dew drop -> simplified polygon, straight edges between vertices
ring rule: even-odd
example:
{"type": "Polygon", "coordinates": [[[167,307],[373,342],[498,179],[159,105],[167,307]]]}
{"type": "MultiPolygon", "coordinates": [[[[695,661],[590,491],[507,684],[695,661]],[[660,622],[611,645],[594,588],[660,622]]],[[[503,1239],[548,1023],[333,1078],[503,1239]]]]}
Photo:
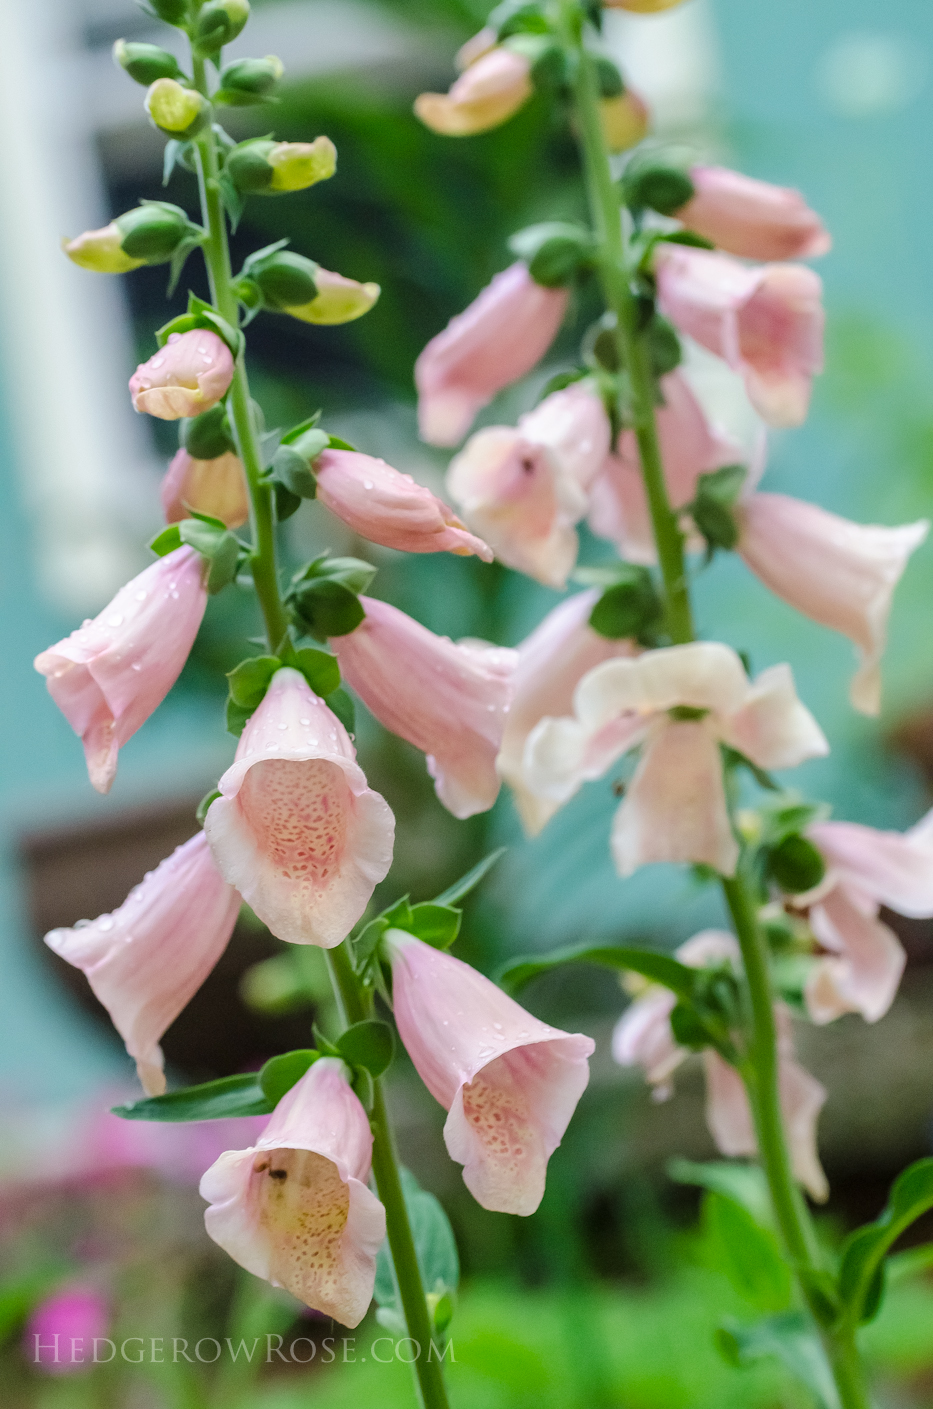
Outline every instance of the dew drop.
{"type": "Polygon", "coordinates": [[[374,486],[373,481],[369,480],[364,480],[363,485],[364,489],[368,490],[372,490],[374,486]]]}
{"type": "Polygon", "coordinates": [[[107,625],[114,627],[118,627],[123,624],[124,618],[121,614],[117,614],[107,619],[107,625]]]}

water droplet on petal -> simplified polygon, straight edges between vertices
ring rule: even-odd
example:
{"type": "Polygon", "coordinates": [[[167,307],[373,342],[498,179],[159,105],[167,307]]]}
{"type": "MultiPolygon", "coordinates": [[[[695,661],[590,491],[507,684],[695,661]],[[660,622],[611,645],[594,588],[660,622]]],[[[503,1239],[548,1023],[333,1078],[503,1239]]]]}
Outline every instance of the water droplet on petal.
{"type": "Polygon", "coordinates": [[[107,625],[113,627],[118,627],[123,624],[124,618],[121,614],[117,614],[107,618],[107,625]]]}

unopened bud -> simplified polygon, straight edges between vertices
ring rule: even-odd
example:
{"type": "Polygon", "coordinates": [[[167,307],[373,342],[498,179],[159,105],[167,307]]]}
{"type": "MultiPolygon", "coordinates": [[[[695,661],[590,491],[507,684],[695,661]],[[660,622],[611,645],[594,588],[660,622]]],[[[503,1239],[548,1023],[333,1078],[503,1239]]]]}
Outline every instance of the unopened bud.
{"type": "Polygon", "coordinates": [[[275,56],[270,55],[262,59],[244,59],[227,66],[220,75],[221,88],[214,97],[232,106],[243,106],[262,101],[271,94],[284,71],[284,64],[275,56]]]}
{"type": "Polygon", "coordinates": [[[147,264],[156,265],[169,261],[182,242],[202,234],[201,228],[193,224],[182,209],[166,202],[149,201],[121,216],[114,222],[120,231],[122,248],[125,255],[147,264]]]}
{"type": "Polygon", "coordinates": [[[328,137],[320,136],[310,143],[294,143],[257,139],[241,143],[230,151],[226,157],[225,168],[239,191],[246,193],[270,195],[305,189],[322,180],[330,178],[336,170],[336,148],[328,137]]]}
{"type": "Polygon", "coordinates": [[[145,102],[145,106],[154,125],[168,136],[178,139],[191,137],[207,123],[210,113],[210,104],[199,92],[183,87],[172,78],[160,78],[149,87],[145,102]]]}
{"type": "Polygon", "coordinates": [[[497,46],[472,63],[455,82],[447,94],[423,93],[415,100],[414,109],[417,117],[432,130],[442,135],[463,136],[484,132],[498,126],[512,116],[532,96],[531,62],[527,56],[505,47],[497,46]]]}
{"type": "Polygon", "coordinates": [[[367,313],[375,304],[381,292],[380,286],[373,282],[361,283],[324,269],[318,266],[315,276],[317,296],[303,305],[287,307],[284,311],[301,320],[320,325],[335,325],[353,321],[367,313]]]}
{"type": "Polygon", "coordinates": [[[601,120],[608,147],[612,152],[619,152],[630,149],[643,140],[649,130],[650,116],[646,103],[629,88],[625,93],[614,98],[605,99],[600,102],[601,120]]]}
{"type": "Polygon", "coordinates": [[[188,18],[189,0],[148,0],[149,8],[164,22],[177,27],[184,26],[188,18]]]}
{"type": "Polygon", "coordinates": [[[210,56],[237,37],[246,25],[250,12],[249,0],[210,0],[199,10],[193,37],[193,44],[196,52],[203,56],[210,56]]]}
{"type": "Polygon", "coordinates": [[[636,159],[627,167],[622,184],[623,193],[626,204],[633,209],[649,208],[666,215],[672,214],[686,204],[695,195],[694,186],[689,176],[678,168],[654,163],[642,163],[636,159]]]}
{"type": "Polygon", "coordinates": [[[782,890],[790,894],[803,894],[819,885],[825,876],[826,868],[822,855],[810,840],[799,834],[793,834],[786,837],[770,851],[768,862],[768,874],[782,890]]]}
{"type": "Polygon", "coordinates": [[[264,256],[246,261],[243,273],[260,291],[264,305],[268,308],[281,311],[287,310],[296,305],[303,305],[314,299],[318,292],[316,280],[319,266],[313,261],[293,252],[281,249],[264,256]]]}
{"type": "Polygon", "coordinates": [[[604,5],[608,8],[619,8],[634,13],[647,14],[660,12],[675,7],[683,2],[683,0],[603,0],[604,5]]]}
{"type": "Polygon", "coordinates": [[[86,232],[72,240],[62,242],[62,248],[72,262],[84,269],[95,272],[122,273],[138,268],[145,263],[144,259],[130,257],[122,248],[122,234],[116,222],[112,222],[107,227],[86,232]]]}
{"type": "Polygon", "coordinates": [[[146,43],[128,42],[119,38],[115,43],[112,51],[114,62],[139,84],[147,87],[161,78],[176,79],[183,75],[174,56],[158,46],[146,43]]]}

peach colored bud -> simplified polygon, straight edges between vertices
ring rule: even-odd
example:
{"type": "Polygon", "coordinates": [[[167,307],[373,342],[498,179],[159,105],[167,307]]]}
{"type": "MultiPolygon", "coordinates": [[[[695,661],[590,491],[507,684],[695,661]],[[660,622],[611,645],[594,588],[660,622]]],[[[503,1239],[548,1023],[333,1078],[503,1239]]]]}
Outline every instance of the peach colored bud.
{"type": "Polygon", "coordinates": [[[374,282],[362,283],[324,269],[318,266],[314,275],[317,296],[304,305],[287,307],[283,310],[295,318],[317,325],[336,325],[353,321],[365,315],[376,304],[381,292],[380,286],[374,282]]]}
{"type": "Polygon", "coordinates": [[[690,172],[695,194],[687,203],[674,213],[686,226],[707,238],[720,248],[739,257],[770,261],[815,257],[826,253],[831,248],[831,238],[817,215],[808,206],[798,191],[770,184],[721,167],[694,166],[690,172]]]}
{"type": "Polygon", "coordinates": [[[127,272],[140,267],[147,261],[130,257],[122,249],[123,234],[115,222],[111,222],[107,227],[87,232],[69,241],[62,240],[62,249],[77,266],[90,271],[116,274],[127,272]]]}
{"type": "Polygon", "coordinates": [[[632,13],[645,14],[659,13],[675,7],[683,2],[683,0],[602,0],[606,8],[619,8],[632,13]]]}
{"type": "Polygon", "coordinates": [[[192,417],[210,409],[226,394],[234,374],[234,362],[229,347],[218,335],[200,327],[183,334],[171,334],[166,345],[138,368],[129,383],[134,409],[167,420],[192,417]]]}
{"type": "Polygon", "coordinates": [[[626,151],[640,143],[647,134],[650,124],[650,112],[644,100],[630,88],[616,97],[600,100],[600,111],[602,127],[609,149],[614,152],[626,151]]]}
{"type": "Polygon", "coordinates": [[[305,189],[318,182],[332,177],[336,170],[337,153],[333,142],[327,136],[320,136],[310,143],[295,143],[283,142],[276,144],[268,154],[266,160],[274,172],[268,189],[275,191],[293,191],[305,189]]]}
{"type": "Polygon", "coordinates": [[[457,70],[461,73],[473,64],[497,47],[498,40],[496,30],[490,27],[484,27],[458,50],[454,60],[457,70]]]}
{"type": "Polygon", "coordinates": [[[242,463],[232,451],[208,460],[194,458],[182,447],[173,458],[160,487],[160,492],[166,523],[174,523],[190,516],[191,510],[220,519],[228,528],[236,529],[246,522],[249,516],[249,496],[242,463]]]}
{"type": "Polygon", "coordinates": [[[414,110],[419,119],[432,130],[442,135],[467,136],[487,131],[500,125],[513,115],[532,96],[531,65],[527,57],[507,48],[495,47],[472,62],[455,82],[447,94],[423,93],[415,100],[414,110]]]}

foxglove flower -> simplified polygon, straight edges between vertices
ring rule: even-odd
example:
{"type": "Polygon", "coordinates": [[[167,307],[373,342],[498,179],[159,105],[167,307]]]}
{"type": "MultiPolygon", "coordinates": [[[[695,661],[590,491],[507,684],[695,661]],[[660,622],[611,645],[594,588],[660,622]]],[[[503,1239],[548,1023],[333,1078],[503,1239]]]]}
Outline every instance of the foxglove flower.
{"type": "Polygon", "coordinates": [[[201,1179],[200,1193],[210,1204],[204,1220],[209,1236],[246,1270],[292,1293],[309,1307],[353,1329],[367,1312],[373,1293],[376,1255],[385,1237],[385,1209],[367,1186],[372,1159],[372,1136],[366,1112],[349,1086],[347,1069],[339,1059],[321,1057],[280,1101],[256,1146],[222,1154],[201,1179]]]}
{"type": "Polygon", "coordinates": [[[497,275],[471,305],[428,343],[415,364],[415,380],[419,395],[419,425],[422,438],[433,445],[452,446],[461,440],[477,414],[499,390],[526,375],[544,355],[555,338],[566,311],[569,296],[567,289],[542,287],[532,279],[524,263],[518,262],[497,275]]]}
{"type": "Polygon", "coordinates": [[[731,876],[739,856],[725,801],[719,743],[726,743],[765,769],[787,768],[829,750],[816,721],[797,698],[789,665],[772,666],[750,682],[737,654],[724,644],[700,642],[648,651],[636,658],[606,661],[585,675],[574,692],[575,718],[544,718],[529,735],[524,756],[524,782],[534,792],[558,804],[567,801],[585,780],[601,776],[622,754],[642,743],[642,757],[613,823],[612,850],[620,875],[628,876],[645,863],[660,861],[703,863],[731,876]]]}
{"type": "Polygon", "coordinates": [[[104,1005],[135,1063],[146,1094],[157,1095],[166,1089],[160,1038],[198,990],[226,948],[239,913],[240,897],[220,876],[203,833],[199,832],[144,878],[116,911],[68,929],[54,929],[45,936],[45,943],[62,958],[84,972],[96,997],[104,1005]]]}
{"type": "Polygon", "coordinates": [[[91,1286],[73,1285],[59,1290],[43,1299],[30,1313],[23,1340],[23,1348],[27,1361],[53,1376],[81,1370],[94,1361],[95,1341],[105,1339],[110,1323],[109,1307],[106,1298],[91,1286]]]}
{"type": "Polygon", "coordinates": [[[466,136],[484,132],[498,126],[512,116],[532,96],[531,64],[526,56],[503,46],[482,50],[456,80],[447,94],[423,93],[415,101],[414,110],[419,119],[432,130],[442,135],[466,136]]]}
{"type": "Polygon", "coordinates": [[[221,795],[209,807],[204,828],[220,872],[279,939],[330,948],[340,943],[363,913],[377,883],[386,876],[392,859],[395,820],[383,797],[369,788],[346,730],[298,671],[285,667],[274,674],[265,697],[244,728],[233,764],[217,783],[221,795]]]}
{"type": "Polygon", "coordinates": [[[672,213],[686,225],[726,252],[745,258],[767,261],[802,259],[824,255],[831,247],[831,238],[817,215],[808,206],[798,191],[773,185],[718,166],[695,166],[689,171],[695,194],[683,207],[672,213]]]}
{"type": "Polygon", "coordinates": [[[233,357],[227,345],[217,334],[205,329],[196,329],[183,334],[171,334],[165,346],[137,368],[129,384],[134,410],[168,420],[197,416],[217,404],[228,390],[234,374],[233,357]]]}
{"type": "Polygon", "coordinates": [[[449,1113],[443,1132],[450,1157],[464,1166],[464,1182],[477,1201],[488,1210],[527,1215],[535,1211],[544,1193],[547,1161],[560,1142],[588,1080],[588,1059],[595,1047],[592,1039],[581,1034],[569,1035],[535,1019],[485,977],[457,959],[395,928],[384,935],[392,966],[394,1014],[403,1043],[428,1090],[449,1113]]]}
{"type": "Polygon", "coordinates": [[[175,523],[189,517],[191,511],[219,518],[230,530],[242,526],[249,518],[249,496],[242,463],[232,451],[211,459],[196,459],[181,447],[173,458],[160,486],[160,495],[166,522],[175,523]]]}
{"type": "Polygon", "coordinates": [[[485,561],[491,561],[494,553],[483,541],[469,532],[451,510],[428,489],[390,466],[385,461],[356,452],[328,448],[314,462],[318,500],[359,535],[381,545],[403,551],[420,553],[448,551],[461,556],[476,554],[485,561]]]}
{"type": "Polygon", "coordinates": [[[501,785],[495,766],[510,698],[515,652],[478,643],[458,643],[436,635],[390,604],[362,597],[366,618],[354,631],[331,640],[342,675],[384,726],[424,752],[441,803],[459,819],[492,808],[501,785]]]}
{"type": "Polygon", "coordinates": [[[35,668],[47,678],[47,689],[83,743],[91,784],[101,793],[109,792],[116,772],[119,750],[161,703],[176,680],[186,660],[203,618],[207,598],[204,582],[204,559],[193,549],[185,545],[157,561],[123,587],[104,611],[34,659],[35,668]]]}
{"type": "Polygon", "coordinates": [[[683,332],[720,357],[742,376],[751,402],[766,421],[775,426],[796,426],[806,418],[813,375],[822,369],[824,316],[821,302],[822,284],[817,275],[803,265],[771,264],[752,269],[723,254],[667,243],[658,246],[655,262],[660,310],[683,332]]]}

